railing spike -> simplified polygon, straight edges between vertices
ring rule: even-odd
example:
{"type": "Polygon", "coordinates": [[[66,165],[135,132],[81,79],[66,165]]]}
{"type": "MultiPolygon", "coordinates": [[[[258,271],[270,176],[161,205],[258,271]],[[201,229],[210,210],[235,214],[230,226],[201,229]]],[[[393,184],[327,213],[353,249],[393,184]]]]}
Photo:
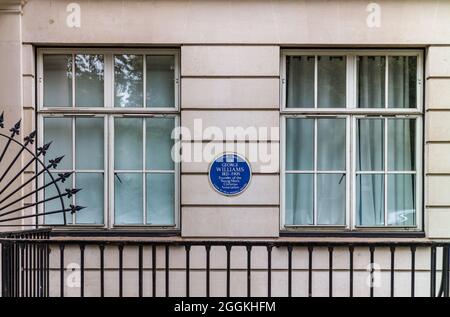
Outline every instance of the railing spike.
{"type": "Polygon", "coordinates": [[[0,128],[4,128],[4,111],[2,111],[2,113],[0,115],[0,128]]]}
{"type": "Polygon", "coordinates": [[[14,135],[18,135],[20,134],[21,120],[21,119],[16,123],[15,123],[13,127],[9,130],[12,134],[12,137],[16,136],[14,135]]]}

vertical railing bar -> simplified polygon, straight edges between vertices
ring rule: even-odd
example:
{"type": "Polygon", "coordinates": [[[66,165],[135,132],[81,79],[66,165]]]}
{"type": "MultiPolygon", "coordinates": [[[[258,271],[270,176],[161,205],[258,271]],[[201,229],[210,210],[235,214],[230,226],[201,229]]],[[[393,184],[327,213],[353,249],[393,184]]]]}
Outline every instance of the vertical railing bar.
{"type": "Polygon", "coordinates": [[[156,246],[154,245],[152,245],[152,296],[155,297],[156,297],[156,246]]]}
{"type": "Polygon", "coordinates": [[[226,297],[230,297],[230,293],[231,281],[230,279],[231,275],[231,268],[230,270],[231,262],[231,250],[232,246],[229,244],[227,244],[226,247],[226,266],[227,264],[226,271],[226,297]]]}
{"type": "Polygon", "coordinates": [[[104,251],[105,247],[102,243],[99,247],[100,253],[100,293],[101,291],[100,297],[104,297],[104,251]]]}
{"type": "Polygon", "coordinates": [[[119,244],[118,246],[119,256],[119,297],[123,297],[123,252],[124,246],[123,244],[119,244]]]}
{"type": "Polygon", "coordinates": [[[64,253],[65,245],[61,243],[59,246],[60,252],[60,297],[64,297],[64,253]]]}
{"type": "Polygon", "coordinates": [[[331,245],[328,249],[329,253],[329,297],[333,297],[333,251],[334,249],[331,245]]]}
{"type": "Polygon", "coordinates": [[[186,262],[185,269],[186,277],[185,275],[186,281],[186,297],[189,298],[190,296],[190,253],[191,245],[187,244],[185,246],[185,250],[186,262]]]}
{"type": "Polygon", "coordinates": [[[24,292],[25,284],[25,280],[24,261],[24,244],[20,244],[20,248],[21,266],[20,274],[21,278],[20,297],[24,297],[25,296],[24,292]]]}
{"type": "Polygon", "coordinates": [[[169,264],[170,259],[169,258],[170,256],[169,245],[166,245],[165,248],[165,283],[166,281],[165,288],[165,296],[168,297],[169,297],[170,293],[170,289],[169,278],[170,278],[169,274],[169,270],[170,262],[169,264]]]}
{"type": "Polygon", "coordinates": [[[349,295],[351,298],[355,295],[353,294],[354,286],[354,246],[350,245],[352,246],[349,246],[349,266],[350,270],[349,271],[349,295]]]}
{"type": "Polygon", "coordinates": [[[432,245],[430,255],[431,256],[430,265],[430,297],[436,297],[436,247],[432,245]]]}
{"type": "Polygon", "coordinates": [[[395,246],[391,246],[390,248],[391,258],[391,265],[390,284],[390,297],[394,297],[395,293],[395,254],[396,248],[395,246]]]}
{"type": "Polygon", "coordinates": [[[312,272],[313,256],[313,252],[314,248],[311,244],[309,247],[308,245],[308,297],[312,297],[312,272]]]}
{"type": "Polygon", "coordinates": [[[288,297],[292,297],[292,253],[293,247],[292,245],[288,245],[287,249],[288,253],[288,297]]]}
{"type": "Polygon", "coordinates": [[[415,261],[416,247],[415,245],[411,245],[410,249],[411,251],[411,297],[414,298],[415,296],[415,261]]]}
{"type": "Polygon", "coordinates": [[[139,245],[138,248],[138,289],[139,297],[143,297],[143,245],[139,245]]]}
{"type": "Polygon", "coordinates": [[[370,297],[374,297],[374,259],[375,247],[371,246],[369,247],[370,253],[370,297]]]}
{"type": "Polygon", "coordinates": [[[268,245],[267,247],[268,265],[267,264],[268,270],[267,274],[268,282],[268,286],[267,293],[269,298],[271,297],[272,281],[272,245],[268,245]]]}
{"type": "Polygon", "coordinates": [[[248,244],[246,247],[247,253],[247,297],[251,297],[251,259],[252,245],[248,244]]]}
{"type": "Polygon", "coordinates": [[[205,245],[206,259],[206,297],[210,297],[210,257],[211,245],[207,244],[205,245]]]}
{"type": "Polygon", "coordinates": [[[450,289],[450,267],[449,269],[450,261],[450,248],[447,244],[444,248],[444,255],[445,259],[444,263],[445,263],[444,267],[442,269],[442,273],[444,281],[444,286],[443,293],[444,297],[449,297],[450,289]]]}
{"type": "Polygon", "coordinates": [[[84,259],[85,245],[81,244],[79,245],[80,249],[80,278],[81,282],[80,289],[80,296],[83,297],[84,297],[84,275],[85,271],[84,273],[85,268],[84,265],[84,259]]]}

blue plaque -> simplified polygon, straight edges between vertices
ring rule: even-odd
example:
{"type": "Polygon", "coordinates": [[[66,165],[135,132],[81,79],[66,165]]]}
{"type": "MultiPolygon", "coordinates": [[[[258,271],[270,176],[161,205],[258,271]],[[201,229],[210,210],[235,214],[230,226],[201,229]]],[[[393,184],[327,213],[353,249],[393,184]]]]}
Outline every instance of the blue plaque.
{"type": "Polygon", "coordinates": [[[252,174],[250,165],[246,159],[239,155],[234,153],[224,153],[215,159],[211,164],[209,168],[209,177],[212,187],[218,192],[224,195],[230,196],[233,195],[237,195],[243,192],[248,186],[250,182],[252,174]]]}

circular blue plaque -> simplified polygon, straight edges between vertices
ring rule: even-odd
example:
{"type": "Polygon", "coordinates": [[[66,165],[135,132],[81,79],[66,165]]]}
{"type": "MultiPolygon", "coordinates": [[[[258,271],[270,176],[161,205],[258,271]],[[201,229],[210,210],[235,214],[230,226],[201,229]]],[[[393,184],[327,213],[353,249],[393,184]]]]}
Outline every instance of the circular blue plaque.
{"type": "Polygon", "coordinates": [[[233,195],[237,195],[243,192],[248,186],[250,182],[252,174],[250,165],[246,159],[235,153],[224,153],[215,159],[211,164],[209,168],[209,177],[212,187],[218,192],[224,195],[230,196],[233,195]]]}

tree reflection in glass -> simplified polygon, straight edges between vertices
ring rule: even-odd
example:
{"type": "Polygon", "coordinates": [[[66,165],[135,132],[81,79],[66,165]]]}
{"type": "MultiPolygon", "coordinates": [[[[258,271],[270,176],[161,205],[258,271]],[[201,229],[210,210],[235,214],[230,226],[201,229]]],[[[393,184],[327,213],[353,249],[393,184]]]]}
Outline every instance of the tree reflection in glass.
{"type": "Polygon", "coordinates": [[[76,82],[76,94],[75,101],[77,107],[104,107],[104,59],[103,55],[79,54],[75,56],[76,82]]]}
{"type": "Polygon", "coordinates": [[[143,107],[143,55],[126,54],[122,55],[114,55],[114,107],[143,107]]]}

